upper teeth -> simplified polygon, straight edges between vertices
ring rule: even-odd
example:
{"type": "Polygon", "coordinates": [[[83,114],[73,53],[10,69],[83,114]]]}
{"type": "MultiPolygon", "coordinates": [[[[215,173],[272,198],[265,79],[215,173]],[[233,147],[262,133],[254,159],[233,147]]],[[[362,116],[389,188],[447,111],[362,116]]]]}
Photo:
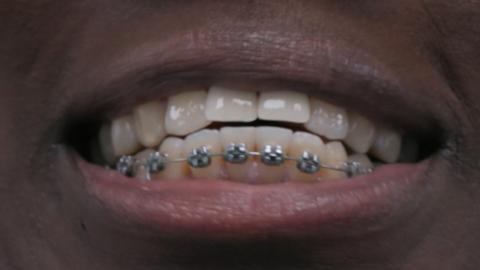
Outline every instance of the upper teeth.
{"type": "MultiPolygon", "coordinates": [[[[387,127],[377,124],[360,115],[304,94],[285,90],[260,92],[244,91],[213,85],[208,91],[198,88],[171,96],[165,101],[148,102],[135,108],[132,114],[118,118],[103,126],[99,136],[102,153],[106,162],[110,164],[119,157],[135,153],[143,147],[150,148],[160,146],[161,151],[174,159],[183,158],[193,165],[190,169],[183,164],[174,164],[160,173],[166,177],[181,178],[191,170],[192,176],[204,178],[219,177],[226,175],[234,179],[254,179],[261,175],[271,179],[285,178],[285,170],[269,166],[283,163],[285,155],[289,156],[302,157],[305,165],[301,170],[313,170],[317,161],[315,157],[328,164],[336,166],[346,163],[348,158],[344,143],[354,153],[363,154],[368,152],[377,159],[391,163],[397,161],[401,153],[402,137],[399,132],[387,127]],[[214,122],[252,122],[258,119],[269,121],[281,121],[299,124],[312,133],[302,132],[293,133],[290,129],[275,127],[225,127],[220,130],[204,130],[197,132],[214,122]],[[217,159],[212,159],[200,150],[193,154],[192,150],[203,146],[211,153],[222,153],[233,143],[237,148],[229,149],[228,164],[224,164],[217,159]],[[255,160],[248,159],[244,153],[245,149],[259,149],[263,154],[261,158],[263,162],[256,165],[255,160]],[[327,140],[338,140],[326,144],[319,136],[327,140]],[[187,136],[185,140],[168,136],[187,136]],[[279,148],[263,148],[268,145],[279,148]],[[307,151],[311,156],[302,156],[307,151]]],[[[311,179],[315,177],[298,173],[297,165],[286,164],[288,177],[311,179]]],[[[319,171],[321,176],[334,177],[341,177],[343,173],[319,171]]],[[[373,166],[365,161],[366,155],[363,155],[362,166],[373,166]]]]}

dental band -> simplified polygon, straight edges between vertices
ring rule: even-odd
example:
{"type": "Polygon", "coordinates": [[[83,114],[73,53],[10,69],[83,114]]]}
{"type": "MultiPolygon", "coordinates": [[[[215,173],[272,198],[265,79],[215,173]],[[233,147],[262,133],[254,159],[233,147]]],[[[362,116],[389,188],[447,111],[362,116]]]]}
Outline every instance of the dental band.
{"type": "Polygon", "coordinates": [[[251,157],[259,157],[262,163],[269,166],[279,166],[288,161],[296,161],[297,169],[306,174],[315,174],[321,169],[325,169],[339,171],[346,173],[349,178],[357,175],[366,174],[373,172],[373,168],[363,168],[359,162],[346,162],[339,166],[332,166],[322,163],[318,155],[305,151],[297,158],[286,156],[281,145],[265,145],[260,152],[249,151],[244,143],[234,144],[233,143],[228,145],[223,153],[211,153],[207,146],[202,146],[192,150],[186,158],[168,159],[167,155],[158,151],[152,153],[143,161],[138,160],[132,156],[128,155],[120,157],[116,165],[116,170],[126,176],[132,176],[136,168],[139,166],[143,167],[145,171],[145,180],[151,180],[153,174],[163,171],[168,164],[183,162],[187,162],[188,165],[193,168],[204,168],[210,165],[213,157],[222,157],[226,162],[234,164],[243,164],[251,157]]]}

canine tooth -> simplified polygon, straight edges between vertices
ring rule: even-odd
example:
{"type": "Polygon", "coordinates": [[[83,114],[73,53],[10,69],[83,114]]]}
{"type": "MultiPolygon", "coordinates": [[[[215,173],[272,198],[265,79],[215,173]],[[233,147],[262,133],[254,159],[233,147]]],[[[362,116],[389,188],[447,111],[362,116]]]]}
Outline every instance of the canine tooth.
{"type": "Polygon", "coordinates": [[[140,143],[138,140],[134,126],[134,121],[132,116],[125,116],[114,120],[111,125],[111,135],[113,150],[114,155],[117,157],[134,153],[140,148],[140,143]]]}
{"type": "Polygon", "coordinates": [[[284,121],[298,123],[305,123],[309,120],[310,114],[310,104],[307,95],[290,91],[270,91],[266,92],[262,92],[259,99],[258,112],[259,119],[275,121],[284,121]]]}
{"type": "Polygon", "coordinates": [[[345,144],[349,146],[354,152],[364,154],[368,152],[373,143],[375,136],[375,127],[373,123],[368,119],[364,117],[357,113],[350,112],[348,114],[349,130],[347,135],[344,140],[345,144]]]}
{"type": "Polygon", "coordinates": [[[351,162],[355,162],[359,163],[362,168],[369,169],[374,167],[373,163],[371,161],[366,154],[353,154],[348,157],[347,161],[351,162]]]}
{"type": "Polygon", "coordinates": [[[134,109],[133,113],[135,122],[135,127],[139,141],[146,147],[151,147],[159,145],[161,141],[166,135],[165,126],[164,128],[166,104],[165,103],[155,102],[148,102],[150,103],[143,104],[134,109]]]}
{"type": "MultiPolygon", "coordinates": [[[[215,154],[222,153],[222,147],[220,134],[218,130],[213,130],[205,129],[189,135],[185,138],[185,144],[183,153],[187,157],[193,150],[203,146],[206,146],[210,153],[215,154]]],[[[213,157],[210,165],[204,168],[190,168],[192,172],[192,176],[195,178],[217,178],[221,176],[222,172],[223,161],[222,158],[217,157],[213,157]]]]}
{"type": "Polygon", "coordinates": [[[185,92],[169,97],[167,107],[165,119],[165,127],[168,134],[183,136],[207,126],[212,122],[205,118],[205,107],[207,95],[207,92],[203,90],[198,91],[185,92]]]}
{"type": "MultiPolygon", "coordinates": [[[[345,148],[342,143],[337,141],[333,141],[326,144],[326,154],[324,159],[324,163],[330,166],[339,167],[343,166],[347,160],[348,157],[345,148]]],[[[333,179],[342,178],[346,178],[346,173],[339,171],[331,170],[327,169],[323,169],[320,174],[322,178],[333,179]]]]}
{"type": "MultiPolygon", "coordinates": [[[[256,135],[254,127],[225,127],[220,130],[223,149],[225,150],[229,144],[234,143],[244,143],[249,151],[255,151],[255,143],[256,135]]],[[[250,157],[245,163],[241,164],[237,164],[225,163],[226,172],[230,179],[237,181],[249,181],[252,177],[252,171],[255,167],[254,162],[250,157]]]]}
{"type": "Polygon", "coordinates": [[[112,139],[111,127],[110,124],[104,124],[101,128],[99,134],[99,145],[102,158],[109,165],[111,165],[115,163],[115,155],[113,150],[112,139]]]}
{"type": "MultiPolygon", "coordinates": [[[[158,173],[153,176],[153,179],[163,179],[172,180],[183,179],[189,174],[189,170],[186,162],[177,162],[175,163],[170,163],[166,164],[165,169],[158,173]]],[[[184,157],[183,152],[185,143],[183,139],[172,137],[167,137],[162,143],[159,148],[159,151],[167,156],[168,160],[172,160],[182,158],[184,157]]]]}
{"type": "MultiPolygon", "coordinates": [[[[275,127],[271,127],[263,126],[256,128],[256,145],[257,151],[261,151],[264,146],[269,145],[275,146],[276,145],[281,145],[284,154],[288,153],[291,139],[293,133],[290,129],[275,127]]],[[[276,181],[280,181],[284,180],[285,176],[286,170],[284,165],[278,166],[271,166],[264,164],[259,161],[258,164],[258,173],[260,177],[264,180],[268,182],[276,181]]]]}
{"type": "Polygon", "coordinates": [[[388,127],[382,126],[377,126],[377,130],[374,142],[370,151],[371,151],[372,155],[381,160],[387,163],[393,163],[397,161],[399,157],[402,143],[402,139],[400,133],[388,127]]]}
{"type": "MultiPolygon", "coordinates": [[[[308,151],[309,153],[317,155],[319,157],[320,163],[324,162],[326,152],[325,145],[321,138],[315,135],[305,132],[295,132],[292,136],[288,152],[288,157],[300,157],[304,151],[308,151]]],[[[297,167],[296,162],[291,161],[287,164],[288,174],[290,179],[298,181],[313,181],[317,179],[318,175],[314,174],[307,174],[300,171],[297,167]]]]}
{"type": "Polygon", "coordinates": [[[212,86],[209,90],[207,98],[205,112],[206,118],[210,121],[229,122],[227,121],[246,122],[250,122],[257,119],[257,93],[252,91],[239,91],[217,86],[212,86]]]}
{"type": "Polygon", "coordinates": [[[323,101],[319,100],[315,98],[311,98],[311,113],[310,120],[305,124],[305,128],[310,131],[319,135],[325,136],[326,138],[334,140],[339,140],[344,139],[347,135],[349,127],[349,123],[347,114],[345,109],[339,107],[323,101]]]}
{"type": "Polygon", "coordinates": [[[145,180],[147,179],[147,173],[146,169],[144,165],[146,162],[150,154],[151,154],[155,151],[151,149],[145,149],[134,156],[135,159],[137,164],[135,164],[133,173],[133,177],[145,180]]]}

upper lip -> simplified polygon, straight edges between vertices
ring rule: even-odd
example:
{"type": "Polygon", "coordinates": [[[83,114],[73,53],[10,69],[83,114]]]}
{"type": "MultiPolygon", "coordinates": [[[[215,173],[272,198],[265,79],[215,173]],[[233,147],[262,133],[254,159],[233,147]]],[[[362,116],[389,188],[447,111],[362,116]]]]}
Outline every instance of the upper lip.
{"type": "MultiPolygon", "coordinates": [[[[161,40],[142,45],[109,63],[97,65],[81,77],[89,77],[88,81],[70,87],[81,87],[80,96],[74,97],[78,106],[72,108],[81,118],[101,110],[105,115],[145,97],[168,95],[175,90],[162,88],[167,81],[201,78],[214,81],[219,78],[244,78],[266,80],[280,80],[298,87],[312,95],[326,99],[383,120],[389,120],[399,125],[427,132],[447,121],[449,116],[436,105],[441,97],[428,95],[414,76],[398,71],[383,62],[376,55],[357,48],[352,48],[341,42],[296,35],[283,38],[281,33],[268,32],[264,33],[220,33],[204,31],[193,31],[165,40],[161,40]]],[[[356,235],[380,230],[397,221],[413,214],[422,201],[427,199],[422,188],[428,180],[426,170],[432,166],[430,160],[418,165],[385,168],[374,177],[366,176],[357,183],[337,183],[313,188],[292,184],[255,187],[240,184],[215,182],[181,183],[157,183],[156,189],[137,182],[113,182],[99,169],[80,161],[80,167],[87,184],[85,192],[94,195],[112,215],[119,224],[151,230],[167,237],[193,235],[200,237],[225,237],[238,238],[267,233],[292,236],[309,234],[321,237],[344,237],[350,232],[356,235]],[[282,208],[289,203],[296,204],[290,208],[282,208]],[[277,205],[281,208],[266,210],[277,205]],[[129,220],[125,224],[118,220],[129,220]]]]}

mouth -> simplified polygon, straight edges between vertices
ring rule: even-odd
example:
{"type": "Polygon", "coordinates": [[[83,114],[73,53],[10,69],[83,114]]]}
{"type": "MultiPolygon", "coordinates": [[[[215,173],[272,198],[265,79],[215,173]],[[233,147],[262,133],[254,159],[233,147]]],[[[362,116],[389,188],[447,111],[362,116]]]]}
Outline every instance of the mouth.
{"type": "MultiPolygon", "coordinates": [[[[265,59],[256,59],[255,64],[239,56],[235,61],[218,62],[217,57],[230,57],[228,50],[220,52],[212,46],[189,48],[187,57],[178,46],[176,52],[152,64],[157,72],[132,71],[147,78],[131,80],[130,73],[120,75],[118,81],[111,80],[82,106],[83,110],[70,127],[66,137],[88,193],[122,223],[132,224],[169,237],[179,236],[248,238],[260,235],[331,237],[335,235],[360,235],[386,229],[415,214],[418,206],[427,196],[428,175],[434,167],[443,143],[444,135],[435,121],[436,115],[419,100],[424,100],[419,94],[403,87],[416,85],[389,70],[377,72],[381,65],[370,59],[364,62],[362,70],[355,65],[347,65],[340,70],[328,71],[329,76],[306,73],[295,65],[267,68],[273,55],[265,54],[265,59]],[[132,86],[125,81],[145,88],[137,91],[121,90],[132,86]],[[191,55],[206,55],[192,60],[191,55]],[[167,67],[172,62],[183,63],[167,67]],[[91,102],[94,98],[106,102],[91,102]],[[143,80],[154,84],[138,83],[143,80]],[[114,98],[107,97],[118,91],[114,98]],[[99,105],[94,108],[86,103],[99,105]]],[[[323,71],[342,61],[331,52],[326,60],[307,61],[303,64],[314,66],[331,65],[318,70],[323,71]]]]}

